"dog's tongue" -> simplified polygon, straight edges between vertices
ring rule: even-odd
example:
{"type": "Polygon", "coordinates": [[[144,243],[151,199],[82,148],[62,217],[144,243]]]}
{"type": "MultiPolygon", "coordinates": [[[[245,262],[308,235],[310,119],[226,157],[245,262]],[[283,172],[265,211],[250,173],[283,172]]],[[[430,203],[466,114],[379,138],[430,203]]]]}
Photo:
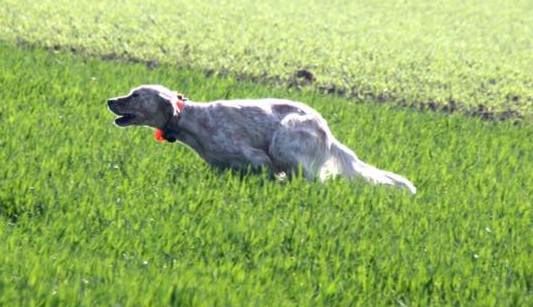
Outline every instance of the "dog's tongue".
{"type": "Polygon", "coordinates": [[[164,132],[164,131],[160,129],[156,129],[154,133],[154,138],[157,139],[155,140],[159,142],[163,142],[165,141],[164,132]]]}

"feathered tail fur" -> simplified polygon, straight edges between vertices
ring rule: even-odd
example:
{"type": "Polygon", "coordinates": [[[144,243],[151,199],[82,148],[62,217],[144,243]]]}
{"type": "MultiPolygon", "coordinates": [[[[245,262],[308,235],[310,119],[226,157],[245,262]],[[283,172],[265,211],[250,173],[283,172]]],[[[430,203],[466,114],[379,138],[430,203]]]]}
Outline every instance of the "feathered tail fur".
{"type": "Polygon", "coordinates": [[[361,177],[367,181],[374,184],[380,184],[389,185],[409,190],[412,194],[416,194],[416,187],[409,180],[402,176],[391,172],[379,169],[360,160],[358,158],[354,152],[344,145],[337,141],[332,143],[330,150],[331,156],[339,174],[348,178],[361,177]]]}

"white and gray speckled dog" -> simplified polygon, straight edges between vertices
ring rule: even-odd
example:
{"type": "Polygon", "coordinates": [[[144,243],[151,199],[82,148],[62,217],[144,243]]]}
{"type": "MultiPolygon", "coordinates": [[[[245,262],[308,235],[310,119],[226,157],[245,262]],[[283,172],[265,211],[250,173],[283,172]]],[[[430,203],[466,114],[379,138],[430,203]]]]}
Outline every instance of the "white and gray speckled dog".
{"type": "Polygon", "coordinates": [[[306,178],[311,180],[317,178],[322,181],[334,176],[344,176],[348,178],[362,178],[374,184],[383,184],[407,189],[412,193],[416,193],[416,188],[410,181],[399,175],[376,168],[358,159],[354,152],[339,142],[332,134],[326,122],[320,114],[308,106],[295,101],[268,98],[262,99],[222,100],[205,103],[198,103],[186,100],[180,95],[160,85],[143,85],[132,90],[128,95],[107,100],[109,109],[118,116],[115,121],[117,126],[144,125],[158,129],[164,139],[170,142],[179,141],[189,146],[211,165],[221,168],[229,168],[239,170],[267,168],[271,173],[291,175],[300,168],[306,178]]]}

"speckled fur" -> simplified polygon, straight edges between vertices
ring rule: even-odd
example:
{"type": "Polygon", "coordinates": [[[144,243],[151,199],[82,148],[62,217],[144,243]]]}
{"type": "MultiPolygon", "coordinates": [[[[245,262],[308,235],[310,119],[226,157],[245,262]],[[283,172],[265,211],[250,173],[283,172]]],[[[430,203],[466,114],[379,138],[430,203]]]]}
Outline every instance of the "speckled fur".
{"type": "Polygon", "coordinates": [[[358,159],[354,152],[339,142],[332,134],[324,118],[317,112],[305,104],[288,100],[268,98],[260,99],[221,100],[205,103],[187,101],[183,110],[177,110],[175,106],[176,93],[160,85],[144,85],[132,90],[128,95],[110,99],[108,103],[109,109],[116,114],[125,116],[116,120],[118,126],[143,125],[163,130],[168,140],[177,140],[187,145],[212,166],[225,169],[229,168],[238,170],[267,168],[274,174],[284,173],[290,176],[300,168],[307,179],[312,180],[316,178],[322,181],[335,176],[343,176],[349,178],[362,178],[371,183],[389,185],[407,189],[412,193],[416,193],[416,189],[410,181],[399,175],[373,167],[358,159]]]}

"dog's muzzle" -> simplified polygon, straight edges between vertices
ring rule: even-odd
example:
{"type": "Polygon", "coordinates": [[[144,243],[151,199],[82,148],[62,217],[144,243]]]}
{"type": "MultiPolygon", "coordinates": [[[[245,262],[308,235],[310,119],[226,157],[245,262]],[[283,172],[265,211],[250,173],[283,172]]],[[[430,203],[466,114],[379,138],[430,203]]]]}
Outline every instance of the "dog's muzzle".
{"type": "Polygon", "coordinates": [[[118,116],[114,121],[116,125],[121,126],[121,127],[126,126],[132,122],[136,117],[136,115],[132,113],[120,111],[118,105],[118,100],[115,100],[111,99],[107,101],[108,107],[111,112],[118,116]]]}

